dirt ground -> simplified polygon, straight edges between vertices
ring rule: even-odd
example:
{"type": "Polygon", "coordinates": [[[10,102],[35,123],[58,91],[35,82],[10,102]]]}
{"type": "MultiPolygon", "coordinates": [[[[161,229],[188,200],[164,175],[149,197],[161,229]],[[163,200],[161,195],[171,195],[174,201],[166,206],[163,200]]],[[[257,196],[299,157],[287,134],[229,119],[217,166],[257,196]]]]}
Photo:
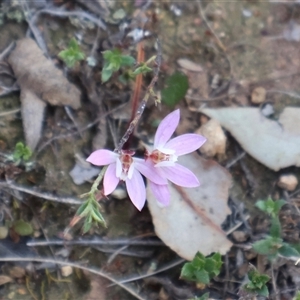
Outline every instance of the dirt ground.
{"type": "MultiPolygon", "coordinates": [[[[134,299],[154,300],[197,299],[209,291],[209,299],[244,299],[239,291],[248,279],[249,264],[270,277],[268,299],[293,299],[300,288],[300,272],[295,257],[279,257],[274,262],[252,250],[252,244],[269,234],[270,219],[255,207],[256,200],[282,199],[287,202],[279,214],[282,230],[282,239],[300,249],[300,191],[298,186],[300,159],[300,114],[294,113],[281,122],[280,116],[286,107],[300,108],[300,6],[299,1],[178,1],[140,0],[130,1],[70,0],[10,1],[1,2],[0,20],[0,296],[2,300],[35,299],[129,300],[134,299]],[[208,222],[196,229],[197,238],[191,233],[191,243],[212,244],[205,254],[221,252],[223,264],[220,273],[206,286],[180,279],[180,271],[187,258],[184,242],[180,247],[166,240],[162,227],[172,233],[168,219],[154,207],[148,192],[149,202],[140,212],[132,205],[123,183],[110,195],[100,201],[107,227],[93,225],[84,235],[82,231],[83,220],[73,222],[83,194],[88,192],[100,170],[85,161],[92,151],[102,148],[114,150],[126,130],[134,112],[135,99],[141,102],[155,73],[149,71],[139,82],[121,80],[117,71],[106,83],[101,83],[101,73],[104,67],[103,51],[115,49],[144,62],[153,56],[161,57],[160,69],[153,91],[162,96],[171,75],[178,71],[189,81],[185,95],[169,106],[164,99],[157,107],[153,97],[148,102],[138,125],[125,147],[136,149],[140,156],[146,144],[152,143],[156,127],[165,116],[175,109],[180,108],[181,120],[175,135],[196,132],[205,135],[203,127],[211,117],[220,123],[207,136],[208,141],[218,140],[208,149],[197,152],[196,170],[212,210],[222,206],[217,230],[227,242],[219,246],[217,240],[206,242],[206,227],[215,227],[208,222]],[[278,161],[268,163],[261,143],[274,133],[272,128],[264,129],[265,124],[238,116],[237,108],[251,109],[285,130],[268,150],[271,156],[278,150],[278,161]],[[69,68],[58,54],[67,48],[73,37],[86,57],[69,68]],[[28,162],[11,159],[18,141],[31,146],[34,154],[28,162]],[[278,184],[282,175],[292,175],[296,183],[292,188],[278,184]],[[232,109],[232,117],[223,119],[217,113],[222,108],[232,109]],[[135,40],[132,36],[142,32],[143,39],[135,40]],[[282,143],[287,150],[279,150],[282,143]]],[[[249,299],[267,299],[253,294],[249,299]]],[[[176,234],[169,239],[177,240],[176,234]]]]}

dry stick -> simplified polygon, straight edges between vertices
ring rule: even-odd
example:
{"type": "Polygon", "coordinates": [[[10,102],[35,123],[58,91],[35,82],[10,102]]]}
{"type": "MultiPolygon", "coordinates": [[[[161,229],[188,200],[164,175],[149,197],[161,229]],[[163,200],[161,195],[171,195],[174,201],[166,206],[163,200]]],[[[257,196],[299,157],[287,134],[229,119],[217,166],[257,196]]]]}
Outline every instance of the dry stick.
{"type": "Polygon", "coordinates": [[[0,117],[2,117],[13,114],[20,112],[21,110],[22,109],[18,108],[13,110],[2,112],[0,113],[0,117]]]}
{"type": "Polygon", "coordinates": [[[83,19],[87,19],[95,24],[100,28],[104,30],[107,30],[107,28],[105,24],[99,17],[95,17],[88,13],[83,11],[67,11],[63,9],[54,9],[48,8],[50,9],[43,9],[37,12],[34,16],[35,20],[36,19],[38,18],[40,14],[47,14],[59,17],[71,17],[73,16],[78,17],[83,19]]]}
{"type": "Polygon", "coordinates": [[[115,152],[120,152],[127,141],[128,139],[131,135],[134,129],[141,117],[143,113],[154,86],[157,81],[161,63],[161,47],[160,42],[157,38],[158,53],[157,56],[155,60],[157,67],[154,71],[154,76],[150,84],[147,88],[146,94],[145,95],[140,104],[139,108],[138,108],[134,118],[130,124],[127,130],[121,139],[119,143],[117,149],[116,147],[115,152]]]}
{"type": "Polygon", "coordinates": [[[92,122],[82,128],[78,131],[66,134],[57,136],[52,138],[39,147],[38,151],[35,153],[40,153],[43,149],[53,142],[53,141],[61,139],[65,139],[73,136],[83,132],[94,126],[98,123],[106,116],[124,107],[127,103],[124,103],[108,112],[107,112],[103,114],[92,122]]]}
{"type": "Polygon", "coordinates": [[[89,239],[83,240],[75,240],[71,241],[55,239],[51,239],[46,241],[44,240],[39,240],[35,241],[35,240],[27,242],[26,246],[47,246],[52,245],[59,246],[80,245],[85,245],[94,246],[98,245],[113,246],[118,246],[122,245],[131,246],[165,246],[163,245],[165,244],[160,241],[135,240],[131,238],[132,239],[123,239],[109,240],[97,238],[98,239],[87,240],[89,239]]]}
{"type": "Polygon", "coordinates": [[[27,257],[29,258],[11,257],[0,257],[0,261],[10,262],[11,261],[15,262],[18,261],[32,262],[32,261],[36,262],[49,263],[58,264],[80,269],[100,276],[107,279],[125,290],[137,299],[142,300],[147,300],[136,293],[136,292],[127,286],[121,283],[116,279],[101,271],[93,268],[88,268],[76,263],[65,261],[56,260],[47,258],[37,258],[31,257],[33,258],[27,257]]]}
{"type": "MultiPolygon", "coordinates": [[[[178,265],[184,262],[186,260],[184,259],[180,259],[165,266],[151,273],[140,275],[128,279],[122,280],[121,279],[120,283],[125,283],[142,279],[160,273],[178,265]]],[[[240,222],[226,232],[226,236],[230,234],[242,225],[245,223],[242,221],[240,221],[240,222]]],[[[246,219],[248,219],[250,218],[249,214],[247,217],[246,215],[246,219]]],[[[109,285],[111,286],[115,285],[113,284],[109,285]]]]}
{"type": "Polygon", "coordinates": [[[7,55],[10,54],[10,53],[13,49],[15,45],[15,42],[12,42],[1,52],[0,57],[0,61],[1,61],[6,58],[7,55]]]}
{"type": "Polygon", "coordinates": [[[279,295],[277,291],[276,280],[274,273],[274,269],[273,264],[272,262],[271,267],[272,282],[273,290],[274,288],[275,298],[277,300],[279,300],[279,295]]]}
{"type": "Polygon", "coordinates": [[[83,202],[78,199],[71,197],[61,197],[48,193],[43,193],[39,191],[28,188],[18,185],[14,183],[9,183],[4,181],[0,181],[0,187],[11,189],[26,193],[37,197],[56,202],[66,204],[72,204],[79,205],[83,202]]]}

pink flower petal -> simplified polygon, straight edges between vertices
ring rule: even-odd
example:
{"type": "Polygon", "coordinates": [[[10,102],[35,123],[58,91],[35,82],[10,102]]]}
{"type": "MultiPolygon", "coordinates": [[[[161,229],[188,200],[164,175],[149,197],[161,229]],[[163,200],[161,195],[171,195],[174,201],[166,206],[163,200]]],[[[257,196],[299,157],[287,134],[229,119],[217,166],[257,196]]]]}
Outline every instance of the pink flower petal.
{"type": "Polygon", "coordinates": [[[187,154],[194,151],[198,149],[206,142],[206,138],[198,134],[185,134],[174,138],[169,141],[165,146],[165,148],[171,149],[175,150],[175,155],[179,156],[182,155],[187,154]]]}
{"type": "Polygon", "coordinates": [[[168,185],[158,185],[150,181],[148,181],[148,183],[154,196],[159,203],[160,204],[163,206],[168,206],[170,202],[170,193],[168,187],[168,185]]]}
{"type": "Polygon", "coordinates": [[[98,166],[102,166],[114,163],[119,156],[118,154],[108,150],[102,149],[101,150],[97,150],[92,153],[86,160],[91,163],[98,166]]]}
{"type": "Polygon", "coordinates": [[[179,123],[180,117],[180,110],[178,109],[173,112],[169,114],[162,120],[157,129],[154,140],[154,147],[155,149],[163,147],[166,143],[171,137],[179,123]]]}
{"type": "Polygon", "coordinates": [[[153,182],[157,184],[167,184],[167,179],[160,176],[159,171],[155,168],[153,162],[149,159],[145,161],[145,160],[137,158],[133,158],[135,167],[140,173],[153,182]]]}
{"type": "Polygon", "coordinates": [[[116,175],[116,163],[114,163],[109,165],[105,173],[103,183],[104,191],[104,195],[108,195],[114,191],[117,186],[119,182],[119,178],[116,175]]]}
{"type": "Polygon", "coordinates": [[[179,186],[186,187],[196,187],[200,185],[200,184],[197,178],[194,174],[193,172],[179,164],[175,163],[175,166],[171,167],[160,167],[161,173],[166,176],[166,178],[175,184],[179,186]]]}
{"type": "Polygon", "coordinates": [[[143,207],[145,203],[146,199],[146,194],[144,182],[142,177],[140,173],[135,169],[134,168],[133,174],[131,179],[127,178],[125,182],[126,182],[126,186],[128,194],[132,202],[136,208],[137,208],[140,212],[143,207]]]}

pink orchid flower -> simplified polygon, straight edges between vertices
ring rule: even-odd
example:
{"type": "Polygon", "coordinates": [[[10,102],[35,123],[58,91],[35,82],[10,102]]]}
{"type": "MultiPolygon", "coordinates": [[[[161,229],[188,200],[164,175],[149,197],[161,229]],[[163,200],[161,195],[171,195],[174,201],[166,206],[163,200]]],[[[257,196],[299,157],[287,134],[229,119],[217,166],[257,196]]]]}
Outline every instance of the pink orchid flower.
{"type": "Polygon", "coordinates": [[[128,194],[132,202],[138,210],[142,209],[146,200],[146,194],[144,181],[140,173],[156,184],[167,184],[166,180],[159,176],[156,169],[149,165],[142,159],[132,157],[135,152],[122,150],[122,153],[116,153],[105,149],[101,149],[93,152],[86,160],[94,165],[101,166],[109,165],[104,175],[103,185],[104,191],[104,195],[108,195],[114,191],[120,180],[125,181],[128,194]]]}
{"type": "MultiPolygon", "coordinates": [[[[179,123],[180,117],[180,111],[178,109],[165,117],[161,122],[156,132],[154,140],[154,149],[151,153],[147,151],[146,156],[147,161],[146,165],[151,169],[151,164],[156,169],[161,177],[167,179],[178,186],[187,187],[198,187],[200,184],[196,176],[188,169],[177,163],[178,157],[192,152],[200,148],[205,143],[206,138],[197,134],[184,134],[174,138],[170,139],[179,123]]],[[[149,184],[152,191],[158,202],[165,206],[169,204],[170,198],[170,194],[168,189],[168,185],[155,182],[149,178],[150,182],[149,184]]]]}

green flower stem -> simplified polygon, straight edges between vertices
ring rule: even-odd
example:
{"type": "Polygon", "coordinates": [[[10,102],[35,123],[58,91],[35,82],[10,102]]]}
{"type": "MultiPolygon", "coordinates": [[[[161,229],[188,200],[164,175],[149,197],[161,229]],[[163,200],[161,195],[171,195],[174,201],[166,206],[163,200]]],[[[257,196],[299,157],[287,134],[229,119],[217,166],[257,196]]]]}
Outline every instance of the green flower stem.
{"type": "Polygon", "coordinates": [[[103,167],[97,178],[94,182],[89,193],[87,194],[93,194],[98,190],[98,186],[101,182],[108,167],[109,166],[104,166],[106,167],[103,167]]]}

